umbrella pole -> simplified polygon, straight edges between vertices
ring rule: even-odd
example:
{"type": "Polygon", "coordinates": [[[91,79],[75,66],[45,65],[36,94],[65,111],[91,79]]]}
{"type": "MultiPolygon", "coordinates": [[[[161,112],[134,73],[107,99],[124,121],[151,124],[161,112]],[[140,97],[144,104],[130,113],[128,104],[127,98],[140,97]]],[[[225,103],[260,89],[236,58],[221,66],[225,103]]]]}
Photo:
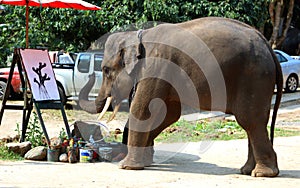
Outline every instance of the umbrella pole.
{"type": "Polygon", "coordinates": [[[26,0],[26,48],[28,48],[29,44],[28,32],[29,22],[29,10],[28,1],[26,0]]]}

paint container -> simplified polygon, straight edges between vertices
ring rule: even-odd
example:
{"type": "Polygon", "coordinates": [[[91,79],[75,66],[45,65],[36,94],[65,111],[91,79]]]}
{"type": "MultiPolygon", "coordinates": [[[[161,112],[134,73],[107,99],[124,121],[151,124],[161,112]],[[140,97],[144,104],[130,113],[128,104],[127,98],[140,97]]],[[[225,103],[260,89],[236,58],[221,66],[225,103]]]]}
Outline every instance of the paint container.
{"type": "Polygon", "coordinates": [[[111,162],[112,160],[112,148],[110,147],[100,147],[99,150],[99,157],[100,161],[105,162],[111,162]]]}
{"type": "Polygon", "coordinates": [[[48,147],[47,152],[47,161],[53,162],[57,162],[59,161],[59,157],[60,151],[59,149],[49,149],[48,147]]]}
{"type": "Polygon", "coordinates": [[[91,149],[79,149],[80,157],[80,162],[84,163],[91,162],[93,158],[93,153],[95,152],[91,149]]]}

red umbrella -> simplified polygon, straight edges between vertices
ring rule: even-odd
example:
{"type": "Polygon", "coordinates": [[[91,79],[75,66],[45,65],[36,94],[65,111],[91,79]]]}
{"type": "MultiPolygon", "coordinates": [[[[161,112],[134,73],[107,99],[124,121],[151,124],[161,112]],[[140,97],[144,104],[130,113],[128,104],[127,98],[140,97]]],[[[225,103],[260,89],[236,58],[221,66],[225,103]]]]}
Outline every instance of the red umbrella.
{"type": "Polygon", "coordinates": [[[26,6],[26,48],[28,48],[29,41],[28,38],[28,31],[29,13],[29,6],[45,7],[56,8],[70,8],[82,10],[100,10],[101,8],[97,6],[81,0],[0,0],[0,4],[17,5],[22,6],[26,6]]]}

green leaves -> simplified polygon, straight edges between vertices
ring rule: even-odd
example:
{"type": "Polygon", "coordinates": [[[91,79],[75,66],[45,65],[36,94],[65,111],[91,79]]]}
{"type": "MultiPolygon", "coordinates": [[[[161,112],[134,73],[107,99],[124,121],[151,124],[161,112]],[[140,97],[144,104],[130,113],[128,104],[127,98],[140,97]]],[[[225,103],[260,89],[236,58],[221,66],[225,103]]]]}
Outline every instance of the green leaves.
{"type": "MultiPolygon", "coordinates": [[[[100,6],[103,10],[95,11],[85,11],[69,9],[58,9],[34,7],[30,7],[29,35],[30,47],[43,46],[48,47],[49,50],[57,50],[64,49],[70,51],[82,51],[87,50],[91,43],[108,32],[115,31],[119,31],[130,28],[131,29],[146,28],[145,23],[150,21],[176,23],[207,16],[217,16],[237,19],[258,28],[262,27],[269,18],[268,13],[269,0],[259,0],[255,1],[245,0],[185,0],[187,1],[175,0],[170,1],[164,0],[104,0],[100,1],[92,0],[86,0],[89,2],[100,6]]],[[[25,47],[25,7],[4,5],[6,9],[5,13],[0,16],[0,24],[8,24],[8,26],[0,26],[0,66],[5,66],[8,54],[9,56],[15,47],[25,47]]]]}
{"type": "Polygon", "coordinates": [[[37,112],[33,112],[33,118],[30,119],[27,130],[26,131],[25,138],[26,136],[26,141],[30,141],[32,145],[32,147],[43,146],[47,143],[44,142],[44,135],[40,126],[39,127],[39,122],[38,117],[36,113],[37,112]]]}

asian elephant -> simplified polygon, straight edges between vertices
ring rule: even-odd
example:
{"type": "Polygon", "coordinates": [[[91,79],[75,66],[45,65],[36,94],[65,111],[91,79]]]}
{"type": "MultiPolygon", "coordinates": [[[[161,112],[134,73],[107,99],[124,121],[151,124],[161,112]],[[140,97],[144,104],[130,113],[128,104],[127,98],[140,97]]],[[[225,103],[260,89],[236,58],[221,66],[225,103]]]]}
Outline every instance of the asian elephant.
{"type": "Polygon", "coordinates": [[[300,55],[300,30],[296,28],[289,28],[287,35],[282,44],[281,50],[282,50],[290,55],[300,55]]]}
{"type": "Polygon", "coordinates": [[[256,29],[238,21],[224,18],[208,17],[177,24],[162,24],[152,28],[144,30],[116,33],[109,36],[105,44],[104,58],[102,63],[103,81],[99,94],[95,102],[86,100],[87,98],[80,98],[82,108],[92,113],[100,113],[104,107],[106,99],[111,97],[113,104],[118,105],[122,99],[128,97],[131,91],[133,97],[129,117],[128,154],[120,163],[120,169],[141,169],[152,164],[153,154],[151,148],[154,139],[167,127],[178,120],[181,114],[182,104],[205,110],[221,111],[226,113],[235,115],[237,121],[247,133],[248,139],[248,159],[241,169],[241,173],[256,176],[272,177],[277,176],[279,172],[276,154],[272,146],[275,121],[282,94],[282,76],[281,67],[267,41],[256,29]],[[271,141],[268,137],[267,126],[271,105],[271,99],[276,85],[277,91],[271,125],[271,141]],[[130,89],[121,87],[121,82],[131,85],[130,89]]]}

